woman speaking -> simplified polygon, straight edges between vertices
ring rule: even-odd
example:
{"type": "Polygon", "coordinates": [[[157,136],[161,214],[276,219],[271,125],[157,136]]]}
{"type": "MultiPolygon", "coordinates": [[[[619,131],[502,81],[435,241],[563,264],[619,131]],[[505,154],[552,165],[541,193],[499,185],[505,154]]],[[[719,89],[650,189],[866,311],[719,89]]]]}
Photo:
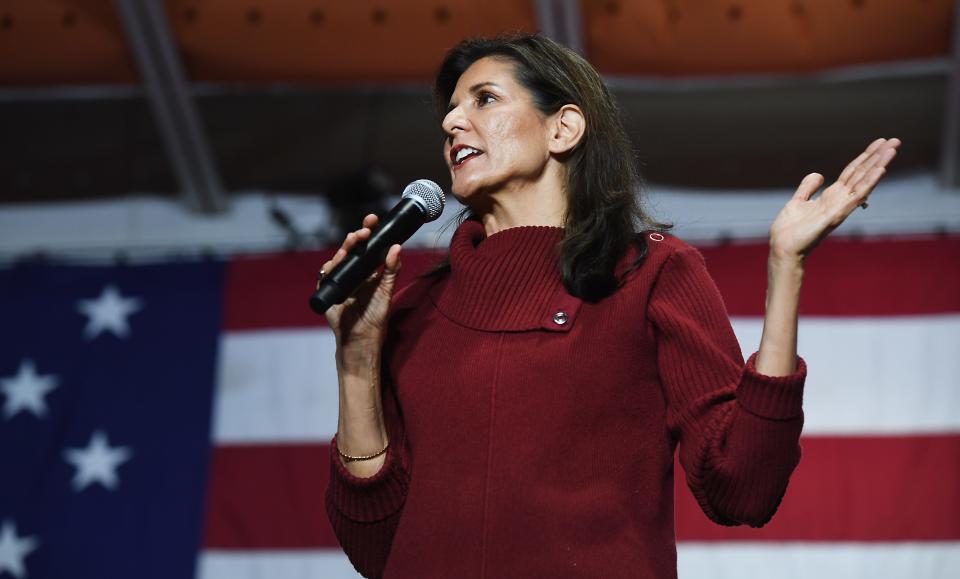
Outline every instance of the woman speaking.
{"type": "MultiPolygon", "coordinates": [[[[868,198],[900,144],[897,139],[877,139],[815,198],[824,177],[809,174],[770,226],[766,308],[760,349],[745,362],[720,297],[699,253],[648,218],[637,201],[639,173],[615,103],[596,71],[581,56],[542,36],[523,36],[465,41],[445,56],[434,88],[454,195],[468,208],[451,241],[447,261],[394,295],[401,246],[389,250],[382,275],[371,276],[354,296],[326,313],[338,344],[339,418],[326,503],[331,524],[351,562],[364,576],[394,578],[674,578],[677,572],[674,521],[674,454],[677,450],[687,483],[706,515],[719,524],[760,526],[771,520],[799,460],[805,363],[796,353],[798,302],[805,261],[817,244],[868,198]]],[[[378,223],[370,214],[321,270],[329,273],[378,223]]]]}

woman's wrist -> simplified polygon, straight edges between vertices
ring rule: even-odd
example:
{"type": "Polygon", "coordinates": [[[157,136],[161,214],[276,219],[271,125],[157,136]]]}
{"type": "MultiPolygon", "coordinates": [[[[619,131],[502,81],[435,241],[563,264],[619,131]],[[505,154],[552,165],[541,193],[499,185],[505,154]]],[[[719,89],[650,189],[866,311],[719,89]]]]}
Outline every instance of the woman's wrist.
{"type": "Polygon", "coordinates": [[[379,435],[354,437],[349,437],[346,432],[341,431],[336,434],[336,448],[339,460],[346,470],[356,477],[367,478],[378,473],[385,462],[389,441],[384,430],[381,430],[379,435]],[[371,449],[382,441],[378,450],[361,450],[364,449],[371,449]],[[375,444],[371,444],[371,441],[379,441],[375,444]]]}
{"type": "Polygon", "coordinates": [[[779,250],[771,246],[768,256],[768,271],[798,272],[803,273],[805,262],[805,256],[792,252],[779,250]]]}
{"type": "Polygon", "coordinates": [[[380,450],[368,454],[360,455],[352,455],[347,452],[341,447],[339,433],[337,436],[337,447],[336,449],[340,457],[345,464],[351,462],[360,462],[374,459],[384,454],[387,450],[389,446],[389,441],[385,442],[380,450]]]}
{"type": "Polygon", "coordinates": [[[778,254],[772,249],[768,258],[767,269],[768,284],[767,291],[768,306],[771,294],[784,292],[788,295],[799,294],[803,279],[805,268],[803,256],[792,254],[778,254]]]}
{"type": "Polygon", "coordinates": [[[376,359],[348,370],[338,365],[339,401],[341,414],[364,417],[369,414],[379,412],[381,403],[380,380],[380,361],[376,359]]]}
{"type": "Polygon", "coordinates": [[[365,450],[380,443],[386,437],[383,417],[380,384],[380,357],[378,351],[374,356],[368,353],[356,356],[351,363],[345,362],[338,350],[337,364],[339,387],[339,405],[338,440],[345,440],[351,447],[361,444],[365,450]]]}
{"type": "Polygon", "coordinates": [[[374,370],[379,371],[381,342],[377,341],[369,341],[364,343],[354,343],[347,347],[343,347],[338,343],[335,355],[335,359],[338,373],[357,376],[369,375],[374,370]]]}
{"type": "Polygon", "coordinates": [[[374,458],[382,454],[385,450],[389,442],[381,415],[371,420],[345,420],[341,417],[336,435],[336,444],[338,453],[342,456],[355,457],[367,456],[374,458]]]}
{"type": "Polygon", "coordinates": [[[755,367],[758,372],[770,376],[788,375],[795,371],[799,297],[804,273],[804,261],[801,255],[779,253],[771,248],[768,264],[768,278],[763,331],[755,367]]]}

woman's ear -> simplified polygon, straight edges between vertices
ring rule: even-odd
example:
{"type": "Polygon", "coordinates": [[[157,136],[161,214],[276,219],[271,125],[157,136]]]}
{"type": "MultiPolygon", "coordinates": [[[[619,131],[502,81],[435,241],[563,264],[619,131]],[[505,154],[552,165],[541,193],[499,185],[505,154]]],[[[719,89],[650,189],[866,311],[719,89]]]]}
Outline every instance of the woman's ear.
{"type": "Polygon", "coordinates": [[[550,152],[556,154],[564,154],[575,148],[582,138],[586,130],[584,114],[578,106],[571,104],[566,104],[550,117],[551,123],[551,132],[548,145],[550,152]]]}

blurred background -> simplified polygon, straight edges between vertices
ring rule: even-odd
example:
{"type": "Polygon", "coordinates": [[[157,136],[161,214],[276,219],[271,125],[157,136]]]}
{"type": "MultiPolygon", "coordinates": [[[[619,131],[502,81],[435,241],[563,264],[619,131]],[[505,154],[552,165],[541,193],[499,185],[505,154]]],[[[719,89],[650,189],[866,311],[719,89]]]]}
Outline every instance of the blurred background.
{"type": "MultiPolygon", "coordinates": [[[[538,30],[580,52],[600,71],[617,98],[647,184],[640,193],[653,216],[676,224],[675,234],[701,248],[720,287],[745,354],[758,347],[763,309],[766,228],[806,173],[821,172],[829,181],[876,137],[899,137],[904,145],[866,211],[859,210],[812,256],[805,282],[799,350],[811,367],[805,397],[804,457],[775,519],[764,529],[720,528],[706,521],[676,470],[680,577],[953,577],[960,566],[960,99],[960,23],[952,0],[300,0],[0,0],[0,473],[0,577],[356,578],[325,521],[323,496],[337,404],[332,335],[306,305],[318,267],[365,213],[388,210],[408,181],[427,177],[449,187],[429,85],[445,51],[465,37],[538,30]]],[[[422,228],[406,246],[404,275],[424,271],[444,249],[459,205],[450,197],[443,218],[422,228]]]]}

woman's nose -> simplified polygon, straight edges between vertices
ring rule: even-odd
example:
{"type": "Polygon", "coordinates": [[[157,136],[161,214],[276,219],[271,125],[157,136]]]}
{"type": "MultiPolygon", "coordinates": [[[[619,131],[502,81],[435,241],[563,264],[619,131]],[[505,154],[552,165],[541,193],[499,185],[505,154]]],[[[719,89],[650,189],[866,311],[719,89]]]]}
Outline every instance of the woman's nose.
{"type": "Polygon", "coordinates": [[[452,135],[459,130],[465,130],[468,123],[466,117],[460,107],[455,107],[447,113],[442,122],[442,128],[445,133],[449,135],[452,135]]]}

